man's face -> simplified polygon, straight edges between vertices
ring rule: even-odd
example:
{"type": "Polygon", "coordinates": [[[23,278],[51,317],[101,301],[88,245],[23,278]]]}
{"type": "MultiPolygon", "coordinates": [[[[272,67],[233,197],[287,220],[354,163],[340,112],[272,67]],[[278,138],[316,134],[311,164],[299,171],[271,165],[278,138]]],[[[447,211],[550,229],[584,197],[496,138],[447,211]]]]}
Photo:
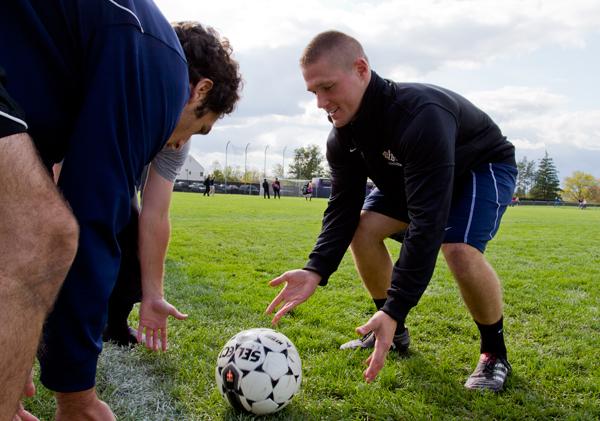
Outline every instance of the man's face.
{"type": "Polygon", "coordinates": [[[327,112],[335,127],[342,127],[352,121],[358,110],[365,90],[370,79],[370,71],[367,62],[359,58],[351,68],[345,68],[341,65],[335,63],[326,57],[322,57],[314,63],[302,67],[302,73],[306,84],[307,90],[315,94],[317,98],[317,106],[327,112]]]}
{"type": "Polygon", "coordinates": [[[167,142],[167,146],[171,148],[178,149],[182,147],[190,139],[192,135],[206,135],[211,131],[213,124],[222,116],[211,111],[210,111],[199,118],[195,116],[194,108],[186,106],[183,111],[179,121],[173,133],[167,142]]]}

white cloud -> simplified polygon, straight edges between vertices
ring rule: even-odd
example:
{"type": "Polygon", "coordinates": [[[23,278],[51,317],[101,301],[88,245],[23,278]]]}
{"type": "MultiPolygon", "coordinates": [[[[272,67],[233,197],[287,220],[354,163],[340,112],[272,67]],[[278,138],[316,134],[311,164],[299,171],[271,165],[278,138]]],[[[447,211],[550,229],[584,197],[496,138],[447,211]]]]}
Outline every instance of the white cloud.
{"type": "Polygon", "coordinates": [[[537,88],[521,86],[506,86],[499,89],[467,93],[465,96],[493,117],[496,121],[500,122],[509,119],[520,119],[524,116],[535,115],[555,110],[567,104],[568,100],[564,96],[552,93],[545,88],[537,88]]]}
{"type": "MultiPolygon", "coordinates": [[[[305,89],[296,61],[310,38],[320,31],[335,28],[357,37],[363,44],[373,66],[381,75],[400,81],[429,81],[432,75],[453,85],[462,85],[462,93],[491,115],[519,150],[536,151],[551,147],[571,148],[576,153],[600,149],[600,112],[595,104],[600,91],[591,77],[585,87],[567,71],[559,72],[561,65],[572,65],[574,55],[589,72],[579,72],[580,76],[600,72],[600,3],[596,0],[507,0],[500,2],[493,0],[375,0],[367,1],[333,0],[277,1],[273,0],[237,1],[225,0],[208,4],[183,0],[155,0],[169,20],[198,20],[214,27],[231,40],[245,80],[243,97],[235,114],[220,121],[209,137],[195,137],[192,151],[207,168],[216,158],[223,166],[226,140],[231,142],[228,155],[229,163],[244,166],[244,146],[249,142],[248,162],[255,168],[264,168],[264,148],[269,145],[267,152],[268,169],[280,161],[284,147],[289,161],[294,148],[314,142],[324,148],[329,126],[325,118],[305,89]],[[578,97],[575,92],[587,94],[585,98],[578,97]]],[[[600,176],[599,166],[586,157],[579,158],[568,153],[569,159],[591,166],[583,169],[600,176]]]]}

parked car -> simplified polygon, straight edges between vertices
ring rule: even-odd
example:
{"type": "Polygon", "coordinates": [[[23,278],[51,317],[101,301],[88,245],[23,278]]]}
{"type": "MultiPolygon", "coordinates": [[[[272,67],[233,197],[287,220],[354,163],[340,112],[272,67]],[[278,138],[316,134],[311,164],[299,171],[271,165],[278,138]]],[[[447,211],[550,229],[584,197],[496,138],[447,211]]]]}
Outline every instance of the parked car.
{"type": "Polygon", "coordinates": [[[239,187],[235,185],[227,185],[226,190],[227,193],[239,193],[239,187]]]}
{"type": "Polygon", "coordinates": [[[188,182],[186,181],[177,181],[174,183],[174,187],[173,190],[176,191],[188,191],[188,182]]]}
{"type": "Polygon", "coordinates": [[[196,192],[200,192],[204,191],[204,186],[202,183],[196,182],[192,182],[194,183],[189,184],[188,189],[191,191],[196,192]]]}
{"type": "Polygon", "coordinates": [[[260,190],[257,186],[249,184],[247,184],[240,186],[239,189],[240,194],[259,195],[260,190]]]}

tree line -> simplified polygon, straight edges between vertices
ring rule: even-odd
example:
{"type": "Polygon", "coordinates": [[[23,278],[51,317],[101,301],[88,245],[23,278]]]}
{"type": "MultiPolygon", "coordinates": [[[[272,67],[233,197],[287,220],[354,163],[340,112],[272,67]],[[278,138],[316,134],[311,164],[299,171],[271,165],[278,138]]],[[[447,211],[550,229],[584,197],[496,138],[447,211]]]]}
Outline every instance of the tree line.
{"type": "Polygon", "coordinates": [[[544,157],[537,162],[524,157],[517,163],[518,175],[515,195],[521,198],[526,198],[534,200],[554,200],[558,199],[575,202],[584,199],[590,202],[600,203],[600,179],[595,178],[593,175],[580,171],[575,171],[571,176],[564,178],[562,188],[561,188],[557,170],[553,160],[546,151],[544,157]]]}
{"type": "MultiPolygon", "coordinates": [[[[518,174],[515,195],[522,199],[542,200],[553,201],[557,199],[576,202],[585,199],[589,202],[600,203],[600,180],[585,172],[576,171],[570,176],[565,178],[561,189],[558,171],[553,160],[546,151],[544,157],[539,160],[528,160],[526,156],[517,162],[518,174]]],[[[325,159],[318,145],[310,145],[294,149],[294,157],[286,172],[280,163],[274,166],[272,173],[276,177],[283,177],[306,180],[316,177],[328,177],[329,173],[324,164],[325,159]]],[[[237,167],[229,167],[222,169],[217,160],[213,164],[213,174],[216,182],[235,182],[256,183],[262,179],[263,174],[255,168],[244,171],[237,167]]]]}
{"type": "MultiPolygon", "coordinates": [[[[327,177],[329,174],[324,165],[325,159],[318,145],[310,145],[295,149],[293,159],[287,171],[285,171],[285,176],[289,178],[307,180],[317,177],[327,177]]],[[[217,183],[229,182],[254,183],[260,182],[263,177],[263,173],[255,168],[248,169],[244,170],[239,167],[234,167],[228,166],[223,169],[218,161],[214,161],[212,165],[212,175],[217,183]]],[[[274,177],[284,178],[284,169],[282,164],[276,164],[273,168],[272,173],[274,177]]]]}

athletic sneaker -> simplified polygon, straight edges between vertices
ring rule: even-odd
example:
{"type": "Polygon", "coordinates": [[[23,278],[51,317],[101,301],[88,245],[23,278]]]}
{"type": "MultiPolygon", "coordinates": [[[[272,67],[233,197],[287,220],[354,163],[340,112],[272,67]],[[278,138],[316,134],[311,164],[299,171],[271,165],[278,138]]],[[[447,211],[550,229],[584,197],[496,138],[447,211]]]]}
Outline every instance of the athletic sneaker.
{"type": "Polygon", "coordinates": [[[468,389],[477,390],[490,390],[496,392],[498,392],[502,390],[508,376],[511,372],[512,368],[506,358],[497,356],[490,353],[483,353],[475,370],[467,380],[464,386],[468,389]]]}
{"type": "MultiPolygon", "coordinates": [[[[375,334],[371,331],[359,339],[352,340],[341,345],[339,349],[367,349],[374,348],[375,342],[375,334]]],[[[394,335],[393,341],[390,350],[396,350],[402,353],[407,351],[410,343],[410,338],[409,333],[407,328],[400,334],[394,335]]]]}
{"type": "Polygon", "coordinates": [[[129,326],[123,327],[118,328],[112,328],[106,327],[103,333],[103,342],[112,342],[120,346],[129,347],[133,346],[138,344],[137,337],[137,331],[129,326]]]}

